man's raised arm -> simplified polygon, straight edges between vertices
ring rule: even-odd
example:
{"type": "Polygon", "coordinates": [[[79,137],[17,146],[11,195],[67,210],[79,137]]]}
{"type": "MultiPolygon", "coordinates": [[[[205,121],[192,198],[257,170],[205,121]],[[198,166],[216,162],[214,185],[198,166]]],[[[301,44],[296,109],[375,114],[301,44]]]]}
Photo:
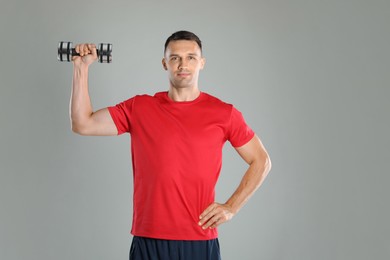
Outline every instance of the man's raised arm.
{"type": "Polygon", "coordinates": [[[75,47],[80,56],[73,56],[73,77],[72,90],[70,104],[70,118],[72,131],[81,135],[98,135],[102,136],[109,135],[117,135],[117,129],[111,117],[107,108],[104,108],[94,112],[93,111],[88,89],[88,73],[89,67],[93,62],[97,60],[97,52],[95,44],[80,44],[75,47]]]}

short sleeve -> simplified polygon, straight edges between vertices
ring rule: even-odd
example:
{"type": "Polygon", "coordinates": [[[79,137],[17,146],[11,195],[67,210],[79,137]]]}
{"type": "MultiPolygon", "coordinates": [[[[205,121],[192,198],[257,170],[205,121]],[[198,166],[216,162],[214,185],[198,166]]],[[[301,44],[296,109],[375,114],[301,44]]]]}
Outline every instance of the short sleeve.
{"type": "Polygon", "coordinates": [[[243,117],[241,112],[236,109],[237,108],[232,107],[228,132],[227,139],[232,145],[234,147],[238,147],[242,146],[248,142],[252,139],[255,133],[253,131],[246,123],[243,117]]]}
{"type": "Polygon", "coordinates": [[[108,107],[109,112],[116,126],[118,131],[118,135],[122,134],[126,132],[131,132],[131,128],[132,116],[133,108],[135,100],[135,96],[114,106],[112,106],[108,107]]]}

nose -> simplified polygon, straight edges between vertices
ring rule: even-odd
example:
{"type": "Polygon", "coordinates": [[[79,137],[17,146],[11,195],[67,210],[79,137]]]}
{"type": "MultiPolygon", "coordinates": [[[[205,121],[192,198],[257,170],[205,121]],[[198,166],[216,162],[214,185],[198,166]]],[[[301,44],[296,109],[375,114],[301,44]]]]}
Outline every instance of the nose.
{"type": "Polygon", "coordinates": [[[180,61],[178,65],[179,70],[180,69],[184,69],[188,67],[188,61],[185,59],[180,59],[180,61]]]}

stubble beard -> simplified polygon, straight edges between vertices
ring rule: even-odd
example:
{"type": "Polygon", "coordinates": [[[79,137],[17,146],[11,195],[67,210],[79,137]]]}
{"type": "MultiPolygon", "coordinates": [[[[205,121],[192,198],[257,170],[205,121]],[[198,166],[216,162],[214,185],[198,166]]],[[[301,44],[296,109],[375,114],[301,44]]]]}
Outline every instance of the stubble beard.
{"type": "Polygon", "coordinates": [[[195,83],[192,77],[188,79],[185,79],[179,80],[175,79],[171,80],[171,85],[173,88],[180,89],[191,88],[195,86],[195,83]]]}

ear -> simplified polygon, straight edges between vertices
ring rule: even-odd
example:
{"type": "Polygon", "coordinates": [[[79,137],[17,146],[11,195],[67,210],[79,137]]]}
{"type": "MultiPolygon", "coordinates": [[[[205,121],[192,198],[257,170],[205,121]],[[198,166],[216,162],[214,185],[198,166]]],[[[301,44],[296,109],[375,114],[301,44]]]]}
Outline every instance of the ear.
{"type": "Polygon", "coordinates": [[[162,63],[164,70],[167,70],[167,65],[164,57],[162,60],[162,63]]]}
{"type": "Polygon", "coordinates": [[[206,62],[206,60],[203,56],[201,59],[201,69],[200,67],[201,71],[204,67],[206,62]]]}

